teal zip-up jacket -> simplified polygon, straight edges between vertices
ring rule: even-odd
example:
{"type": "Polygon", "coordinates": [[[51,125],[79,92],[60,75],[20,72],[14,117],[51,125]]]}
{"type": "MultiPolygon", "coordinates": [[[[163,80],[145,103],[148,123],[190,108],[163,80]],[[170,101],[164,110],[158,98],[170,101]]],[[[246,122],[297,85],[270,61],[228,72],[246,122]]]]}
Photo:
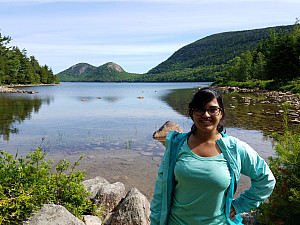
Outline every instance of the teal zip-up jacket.
{"type": "MultiPolygon", "coordinates": [[[[225,209],[225,213],[228,223],[233,225],[242,224],[242,219],[239,213],[247,212],[251,209],[258,207],[262,201],[266,200],[272,192],[275,185],[275,179],[266,162],[247,144],[236,138],[221,133],[223,137],[216,141],[224,156],[228,162],[230,169],[231,182],[226,195],[225,209]],[[233,196],[237,188],[241,173],[251,178],[251,187],[243,193],[237,198],[233,200],[233,196]],[[235,221],[230,220],[229,216],[231,204],[233,205],[237,213],[235,221]]],[[[170,131],[166,138],[166,150],[158,171],[158,177],[155,183],[155,188],[153,198],[151,202],[151,213],[150,215],[151,225],[157,225],[155,224],[167,225],[171,206],[173,189],[175,184],[174,170],[179,150],[190,133],[185,133],[181,134],[175,131],[170,131]]]]}

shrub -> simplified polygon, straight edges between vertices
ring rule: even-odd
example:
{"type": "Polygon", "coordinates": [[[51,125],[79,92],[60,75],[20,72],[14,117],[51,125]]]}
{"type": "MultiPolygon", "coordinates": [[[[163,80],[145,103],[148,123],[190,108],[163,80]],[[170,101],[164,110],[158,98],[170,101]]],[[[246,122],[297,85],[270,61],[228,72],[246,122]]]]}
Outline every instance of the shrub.
{"type": "Polygon", "coordinates": [[[286,224],[298,224],[300,220],[300,135],[292,133],[288,128],[288,118],[287,114],[288,110],[288,106],[286,102],[285,107],[284,124],[286,129],[284,134],[280,136],[274,133],[274,137],[277,142],[275,147],[277,158],[270,157],[269,160],[270,161],[269,165],[276,179],[276,186],[267,203],[262,204],[259,208],[260,214],[258,218],[262,224],[279,224],[277,225],[286,224]]]}
{"type": "Polygon", "coordinates": [[[90,201],[85,198],[91,194],[87,192],[82,184],[85,176],[85,171],[81,172],[75,171],[75,167],[79,165],[79,161],[83,158],[84,154],[80,156],[79,160],[72,165],[65,160],[61,160],[55,167],[55,172],[51,170],[53,160],[45,161],[45,152],[39,147],[28,155],[20,157],[11,155],[4,151],[0,150],[0,224],[18,224],[30,216],[32,212],[38,209],[44,204],[58,204],[63,206],[80,219],[83,214],[91,214],[96,215],[96,211],[97,207],[90,201]]]}

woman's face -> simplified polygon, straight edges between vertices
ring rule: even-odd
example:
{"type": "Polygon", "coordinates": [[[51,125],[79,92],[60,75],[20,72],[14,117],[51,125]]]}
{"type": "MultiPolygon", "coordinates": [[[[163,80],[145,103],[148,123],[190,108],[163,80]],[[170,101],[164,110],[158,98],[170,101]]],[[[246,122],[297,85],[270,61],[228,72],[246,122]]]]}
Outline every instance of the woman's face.
{"type": "Polygon", "coordinates": [[[223,112],[219,109],[220,107],[218,103],[217,99],[214,98],[203,107],[203,108],[195,110],[194,111],[192,115],[192,118],[197,128],[197,132],[206,132],[204,133],[210,132],[214,132],[218,133],[217,128],[218,125],[223,116],[223,112]]]}

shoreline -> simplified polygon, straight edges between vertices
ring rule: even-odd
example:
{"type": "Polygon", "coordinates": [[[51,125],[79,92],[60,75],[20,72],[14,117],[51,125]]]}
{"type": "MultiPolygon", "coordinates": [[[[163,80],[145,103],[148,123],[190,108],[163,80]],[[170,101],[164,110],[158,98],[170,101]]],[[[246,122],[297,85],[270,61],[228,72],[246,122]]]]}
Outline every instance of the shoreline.
{"type": "Polygon", "coordinates": [[[294,94],[290,92],[286,91],[276,91],[260,89],[250,89],[246,88],[230,87],[214,87],[222,91],[226,91],[224,92],[231,93],[235,92],[240,93],[251,93],[259,95],[264,95],[277,101],[281,101],[282,100],[287,102],[291,105],[297,109],[300,109],[300,94],[294,94]]]}
{"type": "Polygon", "coordinates": [[[28,87],[43,86],[47,86],[62,85],[60,84],[15,84],[17,85],[11,84],[13,85],[0,85],[0,93],[19,93],[34,94],[39,92],[36,92],[27,90],[23,90],[14,88],[15,87],[28,87]]]}

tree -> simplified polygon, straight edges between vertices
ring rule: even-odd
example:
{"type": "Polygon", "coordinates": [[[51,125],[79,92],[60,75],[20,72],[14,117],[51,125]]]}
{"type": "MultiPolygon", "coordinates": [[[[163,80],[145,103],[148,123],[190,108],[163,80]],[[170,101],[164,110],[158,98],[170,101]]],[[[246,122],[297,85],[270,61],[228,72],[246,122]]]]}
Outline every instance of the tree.
{"type": "Polygon", "coordinates": [[[253,78],[256,79],[262,80],[266,80],[266,71],[265,73],[266,66],[266,62],[264,54],[260,52],[256,53],[255,51],[256,55],[253,66],[253,78]]]}
{"type": "Polygon", "coordinates": [[[25,49],[21,51],[17,46],[7,48],[6,46],[12,39],[8,36],[3,36],[0,32],[0,84],[37,84],[42,83],[59,83],[58,77],[54,76],[52,70],[46,65],[41,67],[36,59],[32,55],[29,59],[27,56],[27,53],[25,49]]]}

